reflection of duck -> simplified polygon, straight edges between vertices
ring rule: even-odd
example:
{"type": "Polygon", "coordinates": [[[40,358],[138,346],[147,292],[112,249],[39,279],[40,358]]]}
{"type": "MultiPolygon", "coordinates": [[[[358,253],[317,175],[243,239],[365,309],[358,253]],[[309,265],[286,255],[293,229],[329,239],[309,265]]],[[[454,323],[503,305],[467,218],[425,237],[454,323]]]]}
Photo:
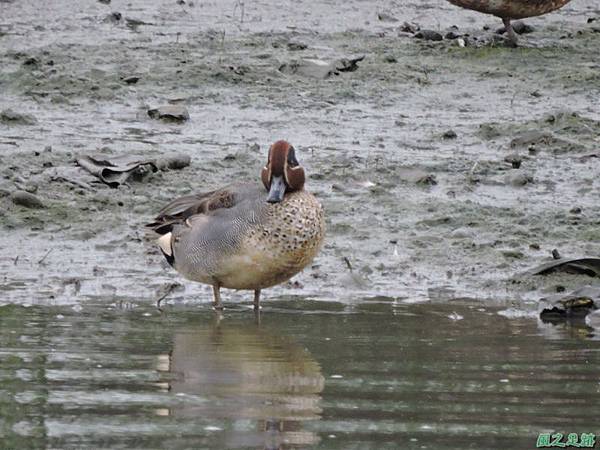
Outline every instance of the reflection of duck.
{"type": "Polygon", "coordinates": [[[157,241],[168,262],[186,278],[214,286],[214,307],[221,310],[220,287],[254,290],[254,308],[258,309],[261,289],[286,281],[309,264],[319,251],[324,236],[324,220],[322,207],[313,195],[304,190],[305,175],[304,170],[297,161],[294,148],[285,141],[277,141],[270,147],[267,164],[261,171],[262,182],[236,183],[211,192],[187,196],[174,200],[162,209],[155,221],[147,226],[162,236],[157,241]]]}
{"type": "Polygon", "coordinates": [[[271,448],[279,448],[281,442],[294,445],[312,445],[318,442],[318,438],[314,433],[303,430],[303,421],[319,419],[321,411],[319,403],[324,381],[319,365],[305,349],[286,338],[264,331],[257,326],[217,323],[214,327],[179,332],[175,335],[169,370],[175,376],[169,387],[172,393],[199,398],[199,402],[183,404],[169,413],[175,416],[224,421],[228,430],[226,448],[231,448],[262,445],[271,448]],[[249,430],[248,423],[254,424],[249,430]]]}
{"type": "Polygon", "coordinates": [[[571,0],[447,0],[451,3],[458,6],[480,12],[494,15],[502,19],[506,29],[507,34],[511,42],[515,45],[517,44],[517,37],[510,23],[511,19],[521,19],[545,14],[560,8],[568,3],[571,0]]]}

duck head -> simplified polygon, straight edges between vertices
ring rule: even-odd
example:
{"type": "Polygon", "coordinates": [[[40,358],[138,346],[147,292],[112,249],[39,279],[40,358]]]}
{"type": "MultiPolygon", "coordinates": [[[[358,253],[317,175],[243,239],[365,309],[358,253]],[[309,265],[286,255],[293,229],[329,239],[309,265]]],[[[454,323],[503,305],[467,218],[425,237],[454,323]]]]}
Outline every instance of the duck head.
{"type": "Polygon", "coordinates": [[[296,159],[294,147],[286,141],[280,140],[270,146],[267,164],[261,171],[261,178],[264,185],[268,191],[267,202],[272,203],[277,203],[282,201],[286,192],[290,192],[302,190],[305,182],[305,175],[304,170],[296,159]]]}

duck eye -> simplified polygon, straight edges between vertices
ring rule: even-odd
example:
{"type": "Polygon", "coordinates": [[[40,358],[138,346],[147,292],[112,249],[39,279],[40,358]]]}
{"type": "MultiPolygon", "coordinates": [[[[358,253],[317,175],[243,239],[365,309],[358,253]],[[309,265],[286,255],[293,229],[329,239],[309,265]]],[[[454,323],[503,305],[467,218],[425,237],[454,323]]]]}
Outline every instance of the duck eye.
{"type": "Polygon", "coordinates": [[[295,155],[295,149],[291,146],[290,145],[288,152],[287,162],[289,167],[295,167],[299,165],[299,163],[296,158],[295,155]]]}

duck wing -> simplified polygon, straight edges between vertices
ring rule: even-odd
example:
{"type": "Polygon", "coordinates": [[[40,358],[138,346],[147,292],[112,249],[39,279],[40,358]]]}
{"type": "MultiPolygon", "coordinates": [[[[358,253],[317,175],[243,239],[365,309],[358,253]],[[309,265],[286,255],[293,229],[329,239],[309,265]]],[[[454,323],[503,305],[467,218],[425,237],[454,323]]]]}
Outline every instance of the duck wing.
{"type": "Polygon", "coordinates": [[[197,215],[210,215],[217,211],[233,207],[244,198],[240,193],[244,192],[245,184],[238,184],[224,187],[220,189],[204,193],[199,193],[181,197],[174,200],[163,207],[155,218],[153,222],[144,225],[150,229],[161,235],[171,232],[174,226],[185,223],[185,221],[197,215]]]}

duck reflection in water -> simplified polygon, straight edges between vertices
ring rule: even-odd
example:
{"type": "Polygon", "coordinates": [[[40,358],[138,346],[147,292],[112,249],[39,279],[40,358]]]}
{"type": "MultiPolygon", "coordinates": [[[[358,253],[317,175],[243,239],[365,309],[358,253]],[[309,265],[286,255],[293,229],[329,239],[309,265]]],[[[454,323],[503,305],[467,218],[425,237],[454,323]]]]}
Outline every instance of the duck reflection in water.
{"type": "Polygon", "coordinates": [[[170,372],[169,390],[175,395],[182,397],[181,405],[169,411],[170,415],[183,419],[192,418],[216,431],[226,429],[219,438],[219,444],[224,448],[243,448],[289,449],[318,444],[319,439],[316,433],[304,429],[304,422],[320,419],[321,409],[319,405],[324,384],[320,366],[306,349],[287,338],[271,331],[263,325],[234,322],[217,316],[213,323],[202,328],[195,327],[177,332],[174,337],[173,348],[165,368],[170,372]]]}

